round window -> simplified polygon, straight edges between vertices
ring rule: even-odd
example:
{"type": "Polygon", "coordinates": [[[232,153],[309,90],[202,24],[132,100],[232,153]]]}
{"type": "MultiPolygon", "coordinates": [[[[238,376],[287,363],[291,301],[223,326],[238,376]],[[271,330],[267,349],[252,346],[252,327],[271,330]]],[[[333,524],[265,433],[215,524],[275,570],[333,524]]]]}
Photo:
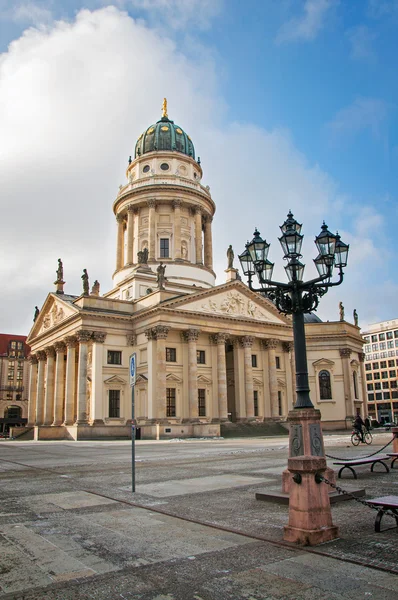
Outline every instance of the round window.
{"type": "Polygon", "coordinates": [[[149,172],[150,168],[150,166],[149,165],[145,165],[143,168],[143,172],[145,173],[149,172]]]}
{"type": "Polygon", "coordinates": [[[169,165],[166,163],[162,163],[160,166],[161,169],[165,171],[169,170],[169,165]]]}

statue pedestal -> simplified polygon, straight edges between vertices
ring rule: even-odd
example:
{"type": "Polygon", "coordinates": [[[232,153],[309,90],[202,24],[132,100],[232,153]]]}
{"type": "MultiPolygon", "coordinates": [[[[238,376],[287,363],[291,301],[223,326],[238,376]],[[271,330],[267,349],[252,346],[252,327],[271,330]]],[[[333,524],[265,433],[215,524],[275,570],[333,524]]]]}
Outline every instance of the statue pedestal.
{"type": "Polygon", "coordinates": [[[226,275],[227,273],[226,282],[232,281],[238,279],[238,270],[233,268],[229,268],[225,270],[226,275]]]}
{"type": "Polygon", "coordinates": [[[324,482],[317,483],[316,474],[325,475],[327,467],[324,452],[323,438],[320,423],[320,411],[313,408],[307,409],[295,409],[289,412],[288,419],[290,426],[288,470],[290,474],[290,484],[288,484],[286,475],[283,485],[289,488],[289,520],[288,525],[284,527],[284,540],[304,545],[316,545],[334,539],[338,536],[338,528],[333,525],[331,513],[328,487],[324,482]]]}
{"type": "Polygon", "coordinates": [[[64,288],[65,282],[62,280],[58,280],[54,282],[54,285],[56,285],[56,294],[64,294],[64,288]]]}

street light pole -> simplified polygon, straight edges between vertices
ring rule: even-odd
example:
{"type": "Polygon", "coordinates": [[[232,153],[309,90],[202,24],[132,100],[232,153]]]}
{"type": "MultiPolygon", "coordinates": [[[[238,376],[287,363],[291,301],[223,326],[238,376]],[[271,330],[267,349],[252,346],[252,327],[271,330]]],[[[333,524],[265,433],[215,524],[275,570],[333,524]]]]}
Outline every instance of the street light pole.
{"type": "Polygon", "coordinates": [[[319,253],[314,261],[319,277],[308,281],[303,281],[303,277],[305,265],[300,262],[303,237],[301,233],[302,224],[297,222],[290,210],[287,218],[280,228],[283,235],[279,238],[287,264],[285,268],[288,282],[273,281],[272,276],[274,264],[268,260],[269,244],[262,239],[259,232],[255,230],[253,240],[247,243],[244,251],[239,257],[244,275],[248,276],[248,284],[250,289],[267,297],[273,302],[281,313],[293,315],[293,333],[296,369],[296,400],[293,410],[289,412],[288,419],[290,427],[288,471],[284,473],[287,488],[290,492],[289,505],[289,525],[285,527],[284,540],[309,545],[317,544],[337,537],[338,529],[332,522],[328,492],[319,476],[327,469],[320,419],[320,411],[315,409],[311,401],[308,375],[304,315],[316,310],[320,299],[330,287],[340,285],[344,277],[343,269],[347,264],[349,246],[342,242],[339,234],[332,234],[324,222],[315,242],[319,253]],[[333,281],[333,268],[338,268],[338,279],[333,281]],[[252,280],[256,274],[260,287],[255,287],[252,280]]]}

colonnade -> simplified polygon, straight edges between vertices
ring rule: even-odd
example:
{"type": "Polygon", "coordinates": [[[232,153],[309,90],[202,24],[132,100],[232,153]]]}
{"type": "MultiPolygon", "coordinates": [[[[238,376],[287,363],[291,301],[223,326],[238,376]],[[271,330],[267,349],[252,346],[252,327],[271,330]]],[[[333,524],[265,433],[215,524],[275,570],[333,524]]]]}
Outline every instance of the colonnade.
{"type": "Polygon", "coordinates": [[[106,333],[84,330],[79,330],[75,335],[67,336],[61,341],[55,342],[53,346],[49,346],[30,355],[29,359],[31,365],[29,387],[28,422],[29,426],[38,425],[56,426],[63,425],[84,425],[96,418],[96,406],[101,405],[102,382],[99,386],[102,374],[102,352],[97,347],[105,342],[106,333]],[[92,342],[93,367],[92,378],[92,401],[95,393],[95,402],[91,401],[91,408],[88,404],[87,374],[88,370],[88,343],[92,342]]]}
{"type": "MultiPolygon", "coordinates": [[[[117,229],[116,260],[116,271],[137,263],[137,253],[140,249],[135,238],[138,230],[137,224],[141,213],[141,209],[132,205],[128,205],[126,212],[116,215],[117,229]],[[126,230],[126,252],[124,246],[124,240],[126,230]]],[[[213,269],[212,230],[212,216],[205,211],[199,205],[189,206],[194,226],[194,237],[195,245],[194,255],[190,258],[190,262],[199,265],[203,265],[209,269],[213,269]]],[[[148,213],[148,224],[147,228],[148,244],[148,261],[156,261],[159,257],[159,250],[156,245],[156,212],[157,202],[153,198],[147,201],[148,213]]],[[[173,214],[173,236],[174,240],[173,251],[170,247],[170,258],[178,261],[186,258],[182,256],[181,246],[182,237],[181,232],[181,210],[183,203],[180,199],[172,200],[173,214]]]]}
{"type": "MultiPolygon", "coordinates": [[[[275,339],[260,340],[260,350],[263,378],[259,411],[255,416],[254,399],[254,388],[252,358],[254,336],[240,336],[230,339],[226,333],[220,332],[209,336],[211,344],[216,347],[214,360],[211,360],[212,367],[212,388],[216,401],[207,407],[207,417],[223,421],[228,420],[228,401],[226,347],[227,340],[234,345],[234,379],[236,420],[249,420],[281,416],[278,393],[283,387],[282,400],[282,415],[286,416],[293,405],[294,393],[294,386],[291,382],[294,367],[292,342],[284,342],[281,347],[285,355],[283,383],[278,382],[275,351],[280,341],[275,339]]],[[[148,420],[166,419],[166,391],[167,385],[166,342],[170,327],[158,325],[145,331],[148,341],[148,387],[147,391],[148,405],[148,420]]],[[[197,347],[200,331],[193,328],[181,332],[181,338],[188,346],[183,363],[183,377],[186,381],[182,383],[186,391],[185,401],[181,402],[176,418],[182,418],[194,423],[198,418],[198,376],[197,347]]]]}

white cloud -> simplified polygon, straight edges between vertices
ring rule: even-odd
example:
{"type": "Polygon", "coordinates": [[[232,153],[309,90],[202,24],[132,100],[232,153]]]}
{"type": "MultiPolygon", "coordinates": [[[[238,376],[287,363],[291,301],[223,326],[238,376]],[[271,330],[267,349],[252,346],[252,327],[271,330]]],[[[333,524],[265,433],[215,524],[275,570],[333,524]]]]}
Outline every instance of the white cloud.
{"type": "Polygon", "coordinates": [[[381,138],[384,130],[384,125],[388,114],[389,106],[384,100],[376,98],[369,98],[359,97],[350,105],[340,110],[332,121],[328,125],[329,130],[336,136],[345,135],[354,135],[363,130],[369,130],[376,140],[381,138]]]}
{"type": "Polygon", "coordinates": [[[52,19],[51,2],[44,1],[38,2],[19,0],[9,1],[11,0],[5,0],[0,3],[0,14],[2,18],[21,24],[31,24],[37,26],[50,23],[52,19]]]}
{"type": "Polygon", "coordinates": [[[376,57],[373,47],[373,43],[377,36],[365,25],[360,25],[347,31],[346,34],[351,45],[351,58],[355,60],[364,60],[373,63],[376,57]]]}
{"type": "Polygon", "coordinates": [[[371,18],[380,19],[385,17],[389,17],[398,14],[398,0],[368,0],[368,8],[367,12],[371,18]]]}
{"type": "Polygon", "coordinates": [[[200,29],[208,29],[214,17],[220,14],[225,0],[118,0],[118,4],[127,8],[132,7],[144,12],[151,23],[155,22],[158,24],[164,22],[173,29],[184,29],[189,26],[193,26],[200,29]]]}
{"type": "MultiPolygon", "coordinates": [[[[102,293],[110,288],[115,261],[116,224],[111,208],[119,184],[125,181],[124,171],[138,135],[159,117],[163,96],[168,98],[170,116],[190,134],[202,159],[205,185],[209,183],[217,208],[214,224],[214,252],[218,283],[224,282],[227,246],[232,243],[237,257],[256,225],[271,244],[270,259],[277,263],[276,273],[282,269],[282,254],[277,241],[279,227],[290,208],[305,227],[304,261],[310,276],[315,250],[313,239],[325,218],[332,230],[345,228],[344,234],[372,251],[371,234],[366,228],[351,231],[347,223],[347,202],[334,181],[316,165],[311,165],[295,146],[287,131],[262,129],[254,124],[230,123],[225,121],[225,105],[217,87],[216,67],[207,54],[204,62],[195,62],[179,52],[173,42],[113,7],[95,11],[82,10],[71,23],[59,22],[40,30],[30,28],[0,56],[0,130],[3,134],[0,149],[2,218],[0,222],[0,257],[0,285],[2,292],[0,331],[26,333],[31,324],[34,306],[42,303],[47,293],[53,290],[58,257],[63,259],[67,293],[80,294],[82,269],[87,267],[91,282],[98,278],[102,293]]],[[[359,288],[347,284],[341,292],[343,299],[357,297],[359,288]]],[[[360,297],[356,306],[358,310],[372,299],[373,287],[366,298],[360,297]]],[[[325,309],[339,303],[331,293],[325,309]]],[[[354,259],[350,279],[360,269],[354,259]]],[[[365,272],[365,282],[370,281],[374,273],[365,272]]],[[[369,223],[369,215],[364,213],[361,222],[369,223]]]]}
{"type": "Polygon", "coordinates": [[[287,43],[301,41],[311,41],[316,38],[323,27],[327,15],[331,8],[338,3],[334,0],[306,0],[303,9],[303,14],[298,17],[294,17],[282,25],[278,32],[276,39],[276,43],[287,43]]]}

